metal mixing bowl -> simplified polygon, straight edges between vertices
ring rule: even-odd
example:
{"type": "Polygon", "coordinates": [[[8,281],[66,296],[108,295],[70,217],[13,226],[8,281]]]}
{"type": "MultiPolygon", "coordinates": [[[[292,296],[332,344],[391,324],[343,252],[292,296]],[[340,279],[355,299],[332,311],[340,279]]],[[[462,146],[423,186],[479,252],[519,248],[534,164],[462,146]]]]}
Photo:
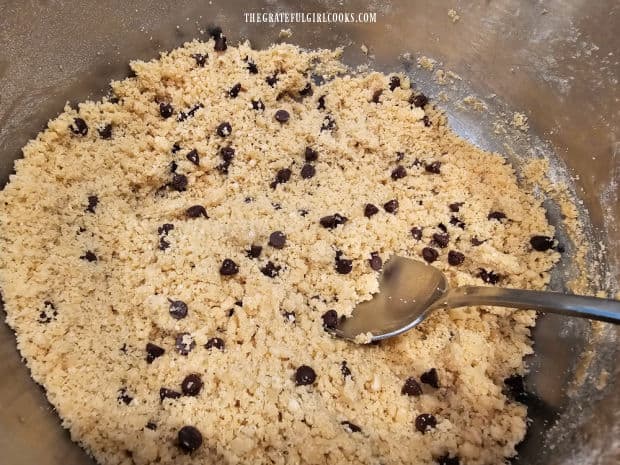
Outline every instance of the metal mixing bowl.
{"type": "MultiPolygon", "coordinates": [[[[0,0],[0,182],[5,183],[22,146],[61,111],[66,101],[74,103],[106,94],[108,81],[128,75],[127,61],[134,58],[151,58],[204,33],[208,25],[221,24],[231,42],[248,37],[257,48],[277,41],[280,29],[290,27],[293,35],[288,41],[307,47],[333,47],[347,44],[343,59],[352,66],[367,62],[380,71],[407,71],[421,89],[435,98],[443,91],[450,100],[438,102],[447,112],[456,131],[484,148],[506,153],[517,167],[521,160],[544,155],[552,159],[551,177],[568,182],[581,204],[590,255],[591,286],[613,292],[617,283],[620,259],[620,209],[618,199],[619,166],[617,132],[620,122],[619,101],[620,5],[616,0],[582,1],[541,0],[415,1],[266,1],[212,0],[163,2],[93,1],[67,2],[52,0],[29,2],[0,0]],[[377,11],[377,24],[245,24],[243,11],[377,11]],[[408,52],[438,59],[437,68],[453,71],[463,78],[441,86],[428,73],[400,55],[408,52]],[[495,135],[493,123],[516,110],[529,116],[530,139],[518,131],[495,135]],[[475,112],[457,103],[470,93],[483,99],[489,111],[475,112]],[[448,9],[455,8],[461,19],[453,24],[448,15],[448,9]],[[368,45],[372,59],[362,53],[360,44],[368,45]]],[[[620,372],[615,363],[619,330],[608,325],[595,332],[588,323],[545,314],[534,331],[536,354],[527,360],[532,370],[526,381],[531,424],[525,441],[520,445],[515,464],[620,464],[620,372]]],[[[0,464],[76,465],[91,463],[85,453],[71,441],[40,388],[32,381],[15,348],[15,337],[7,326],[0,323],[0,464]]],[[[553,290],[564,290],[566,276],[578,272],[571,261],[571,249],[556,203],[547,201],[550,218],[569,247],[552,281],[553,290]]]]}

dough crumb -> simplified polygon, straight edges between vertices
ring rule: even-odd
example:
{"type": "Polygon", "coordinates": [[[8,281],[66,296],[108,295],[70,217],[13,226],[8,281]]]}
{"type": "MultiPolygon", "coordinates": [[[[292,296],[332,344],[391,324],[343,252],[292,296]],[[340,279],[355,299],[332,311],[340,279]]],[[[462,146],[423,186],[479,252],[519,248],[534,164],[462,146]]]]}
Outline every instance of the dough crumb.
{"type": "Polygon", "coordinates": [[[285,29],[281,29],[278,36],[280,39],[284,39],[289,38],[293,36],[293,33],[291,29],[289,28],[285,29]]]}
{"type": "Polygon", "coordinates": [[[369,332],[365,333],[359,334],[354,338],[354,342],[358,344],[369,344],[372,340],[373,335],[369,332]]]}
{"type": "Polygon", "coordinates": [[[462,101],[462,103],[472,108],[473,110],[478,111],[482,111],[486,110],[486,105],[478,98],[471,95],[464,97],[462,101]]]}
{"type": "Polygon", "coordinates": [[[448,11],[448,15],[453,23],[455,23],[460,20],[460,16],[458,15],[457,11],[453,9],[449,9],[448,11]]]}
{"type": "Polygon", "coordinates": [[[417,63],[419,68],[422,68],[428,71],[432,71],[433,70],[436,63],[436,60],[433,59],[425,56],[422,56],[417,59],[417,63]]]}
{"type": "Polygon", "coordinates": [[[523,132],[527,132],[529,128],[528,119],[526,115],[522,113],[516,112],[515,112],[512,119],[511,123],[513,127],[523,132]]]}

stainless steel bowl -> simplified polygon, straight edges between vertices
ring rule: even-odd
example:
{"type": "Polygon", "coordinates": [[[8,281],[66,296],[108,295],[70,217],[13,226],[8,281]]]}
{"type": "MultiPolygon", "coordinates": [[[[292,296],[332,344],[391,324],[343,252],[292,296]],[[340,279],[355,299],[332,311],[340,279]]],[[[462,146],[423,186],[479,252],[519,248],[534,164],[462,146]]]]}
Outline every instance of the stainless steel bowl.
{"type": "MultiPolygon", "coordinates": [[[[294,35],[288,41],[310,48],[347,45],[343,59],[352,66],[364,63],[383,71],[407,71],[421,89],[435,98],[442,92],[451,99],[438,105],[445,108],[456,131],[484,148],[506,153],[516,166],[530,157],[548,156],[552,161],[551,177],[567,183],[580,203],[590,257],[589,282],[595,287],[616,293],[620,259],[620,210],[617,191],[620,174],[618,131],[620,124],[619,102],[620,4],[615,0],[527,1],[511,0],[443,1],[274,1],[207,0],[167,2],[137,1],[28,2],[0,0],[0,179],[4,185],[24,143],[44,127],[47,120],[60,112],[67,100],[74,103],[106,94],[108,81],[127,75],[127,62],[134,58],[151,58],[194,37],[201,38],[208,25],[221,24],[231,41],[247,38],[258,48],[277,41],[280,28],[290,28],[294,35]],[[376,24],[245,24],[244,11],[376,11],[376,24]],[[424,54],[441,62],[436,67],[456,73],[463,79],[441,86],[427,72],[401,56],[408,51],[414,58],[424,54]],[[527,114],[531,130],[529,140],[518,131],[495,135],[493,123],[515,110],[527,114]],[[489,111],[476,113],[457,104],[466,94],[481,97],[489,111]],[[454,24],[448,15],[448,9],[455,8],[461,19],[454,24]],[[362,43],[369,48],[373,60],[359,50],[362,43]]],[[[586,322],[548,315],[542,317],[534,333],[536,353],[528,361],[532,371],[527,380],[530,427],[514,464],[620,464],[620,373],[616,364],[619,329],[608,326],[594,329],[586,322]]],[[[0,464],[5,465],[57,465],[91,463],[84,452],[71,442],[40,387],[30,379],[16,349],[14,335],[4,323],[0,327],[0,464]]],[[[570,247],[553,279],[554,290],[564,290],[566,277],[579,271],[574,267],[570,247]]],[[[548,200],[549,217],[570,245],[555,201],[548,200]]]]}

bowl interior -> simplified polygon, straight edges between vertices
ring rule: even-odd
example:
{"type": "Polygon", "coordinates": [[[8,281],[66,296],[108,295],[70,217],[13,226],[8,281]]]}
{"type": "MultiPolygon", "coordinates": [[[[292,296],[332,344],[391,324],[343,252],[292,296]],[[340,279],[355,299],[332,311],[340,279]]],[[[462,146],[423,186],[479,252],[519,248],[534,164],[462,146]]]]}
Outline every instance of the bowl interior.
{"type": "MultiPolygon", "coordinates": [[[[123,2],[119,1],[67,3],[49,1],[26,4],[0,0],[0,90],[0,182],[6,183],[20,148],[69,102],[73,103],[107,94],[109,80],[127,76],[129,59],[149,59],[192,38],[206,38],[209,25],[221,25],[231,42],[248,38],[257,49],[279,41],[280,29],[290,29],[293,35],[285,40],[308,48],[345,46],[344,61],[351,66],[365,65],[381,71],[403,71],[448,114],[451,126],[462,136],[486,149],[504,153],[519,172],[525,161],[544,156],[551,160],[550,178],[565,183],[580,208],[586,244],[574,244],[556,199],[547,197],[548,215],[568,249],[553,275],[552,290],[568,291],[567,281],[585,272],[593,289],[617,292],[620,235],[617,185],[620,171],[616,133],[620,123],[618,80],[620,44],[617,27],[620,4],[611,0],[591,2],[553,0],[543,3],[505,0],[464,2],[442,1],[341,1],[336,5],[326,1],[239,1],[123,2]],[[377,12],[376,24],[245,23],[243,12],[328,11],[377,12]],[[588,247],[588,269],[579,269],[572,258],[580,245],[588,247]],[[527,133],[509,124],[515,111],[527,115],[530,129],[527,133]],[[437,60],[432,71],[419,66],[415,60],[423,55],[437,60]],[[454,7],[461,18],[453,23],[447,12],[454,7]],[[476,101],[484,105],[485,111],[475,111],[476,101]],[[368,55],[361,50],[362,43],[368,47],[368,55]]],[[[618,463],[620,428],[620,372],[616,367],[618,328],[544,314],[533,332],[536,353],[528,359],[527,396],[531,425],[514,464],[618,463]]],[[[91,463],[85,453],[72,442],[45,398],[43,390],[30,379],[16,349],[14,336],[6,324],[0,324],[0,430],[12,432],[0,436],[0,445],[6,465],[91,463]]]]}

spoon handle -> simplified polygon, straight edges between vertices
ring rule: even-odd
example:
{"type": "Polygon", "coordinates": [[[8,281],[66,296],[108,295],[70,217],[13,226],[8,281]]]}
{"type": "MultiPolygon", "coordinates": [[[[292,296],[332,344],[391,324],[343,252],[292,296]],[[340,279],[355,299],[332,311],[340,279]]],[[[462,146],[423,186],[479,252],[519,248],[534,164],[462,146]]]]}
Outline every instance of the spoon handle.
{"type": "Polygon", "coordinates": [[[620,324],[620,301],[593,297],[565,294],[552,292],[488,287],[465,286],[454,289],[449,292],[444,304],[449,308],[477,305],[484,305],[508,307],[541,311],[585,318],[613,323],[620,324]]]}

